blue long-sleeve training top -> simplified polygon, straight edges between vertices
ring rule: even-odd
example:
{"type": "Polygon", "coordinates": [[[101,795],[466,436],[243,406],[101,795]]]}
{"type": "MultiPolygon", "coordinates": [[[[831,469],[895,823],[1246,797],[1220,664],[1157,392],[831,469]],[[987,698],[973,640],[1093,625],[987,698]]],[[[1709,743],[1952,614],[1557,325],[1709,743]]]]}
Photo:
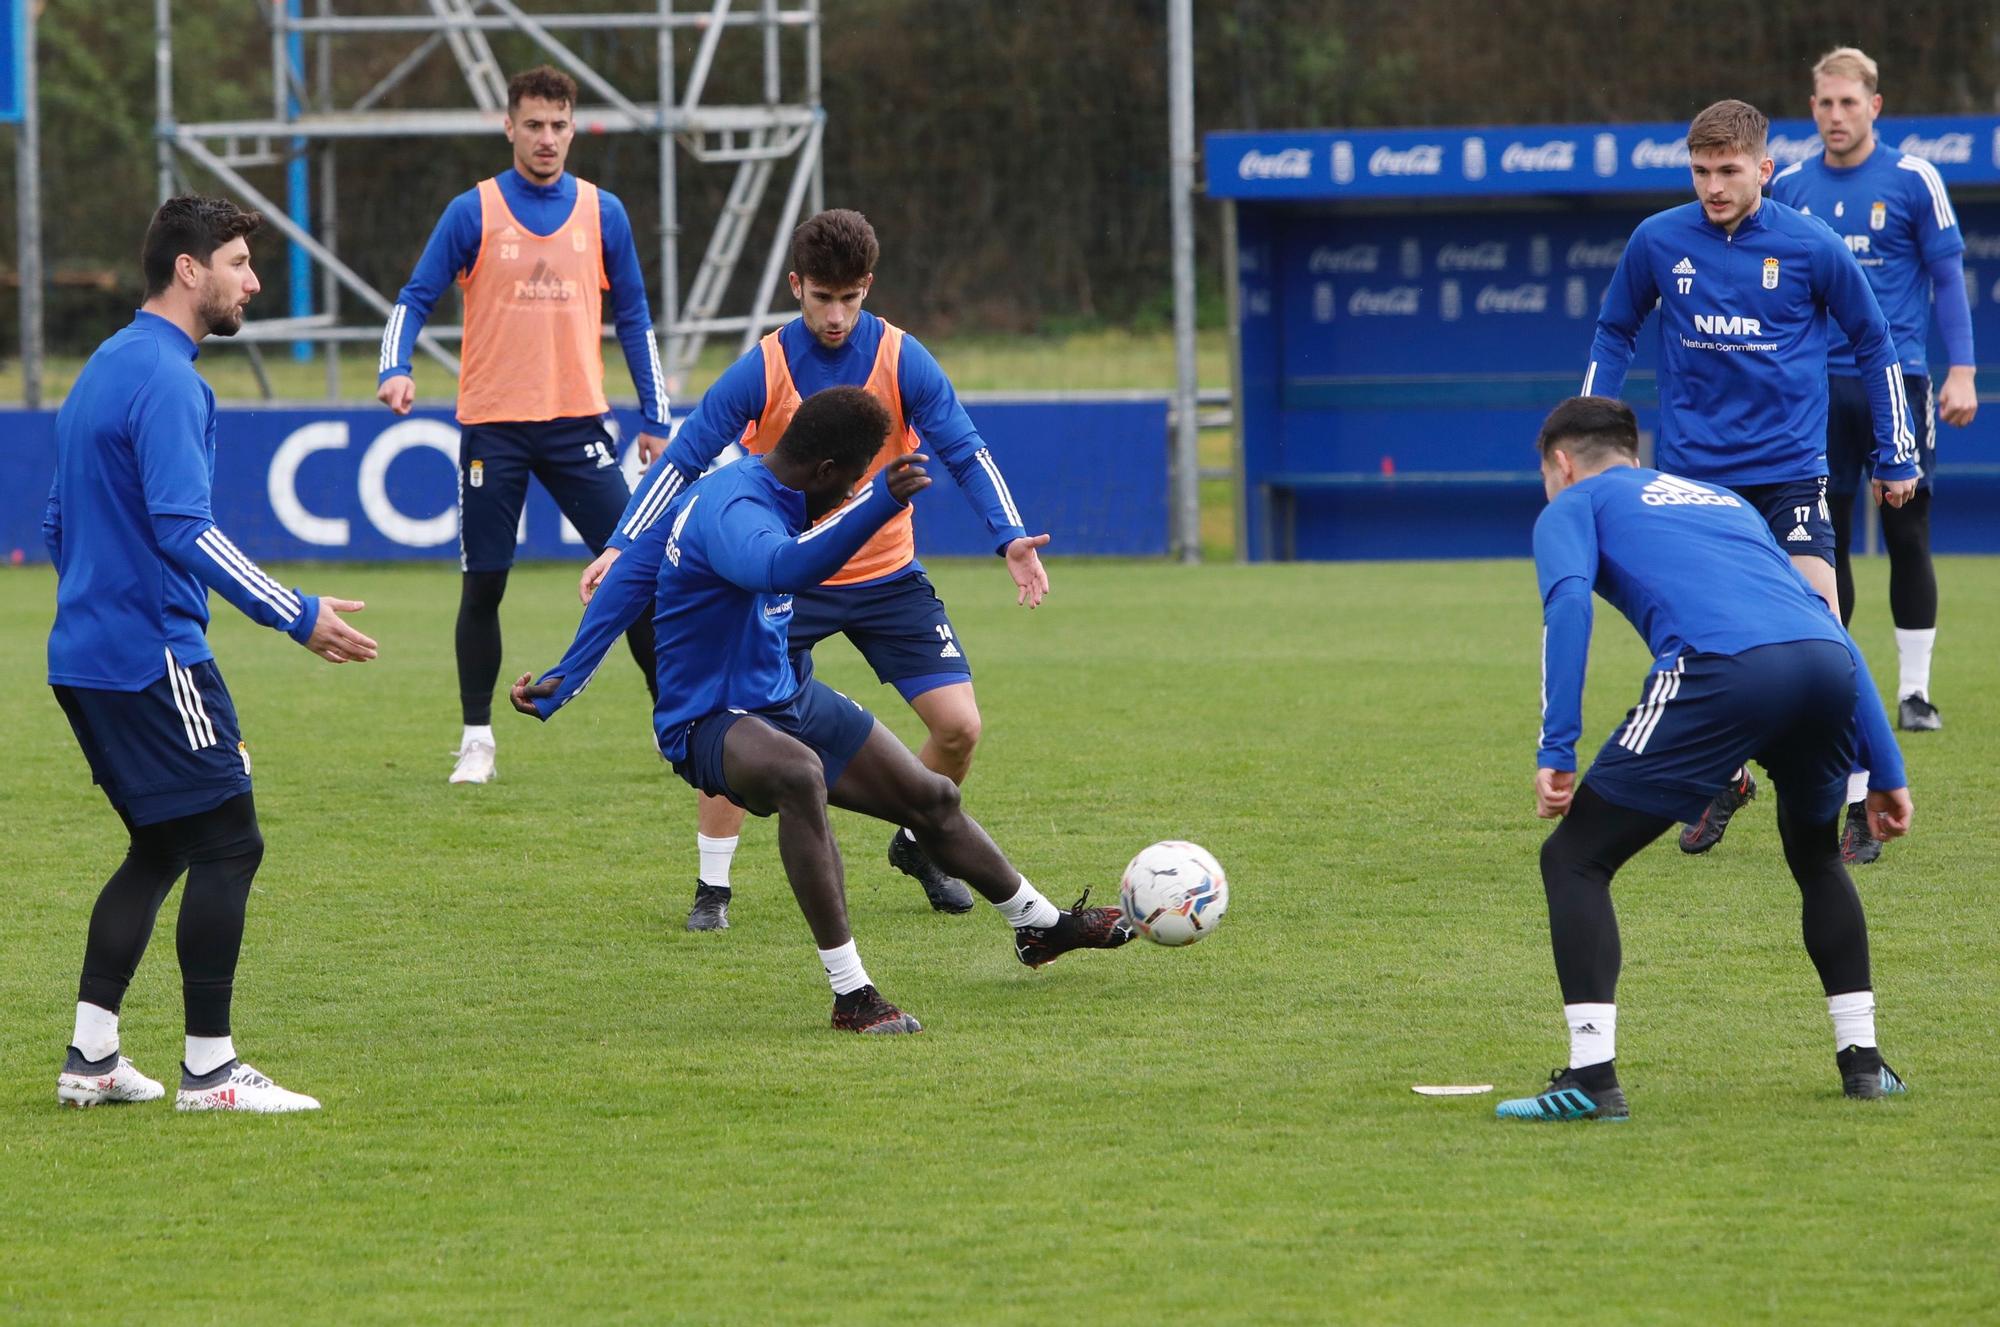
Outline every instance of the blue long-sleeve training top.
{"type": "MultiPolygon", "coordinates": [[[[1832,167],[1822,155],[1804,159],[1779,172],[1771,181],[1771,197],[1821,221],[1840,237],[1862,268],[1888,321],[1905,373],[1928,375],[1927,332],[1934,292],[1938,324],[1950,366],[1974,364],[1972,327],[1963,269],[1964,240],[1943,180],[1929,160],[1887,149],[1879,142],[1863,161],[1852,167],[1832,167]]],[[[1829,336],[1828,371],[1851,377],[1859,372],[1853,346],[1836,327],[1829,336]]]]}
{"type": "MultiPolygon", "coordinates": [[[[395,376],[411,376],[415,342],[444,292],[464,273],[470,271],[480,252],[483,214],[477,186],[454,198],[440,217],[407,284],[402,288],[384,330],[377,384],[395,376]]],[[[668,402],[639,261],[628,214],[614,193],[598,190],[603,263],[610,290],[613,321],[649,432],[666,435],[668,402]]],[[[566,172],[552,185],[536,185],[511,167],[495,179],[513,217],[538,236],[551,236],[569,219],[578,195],[576,176],[566,172]]]]}
{"type": "Polygon", "coordinates": [[[1685,653],[1734,655],[1765,645],[1814,639],[1845,643],[1857,667],[1857,740],[1874,790],[1907,785],[1899,749],[1863,656],[1827,606],[1793,566],[1757,510],[1733,493],[1652,469],[1616,466],[1564,489],[1542,512],[1534,528],[1533,546],[1544,614],[1543,723],[1537,758],[1540,768],[1574,771],[1591,626],[1593,589],[1629,620],[1663,663],[1685,653]]]}
{"type": "Polygon", "coordinates": [[[1817,220],[1767,198],[1730,233],[1709,221],[1695,202],[1647,217],[1634,232],[1608,285],[1581,394],[1616,397],[1621,394],[1640,328],[1657,303],[1659,312],[1661,421],[1655,460],[1666,471],[1734,487],[1812,480],[1827,475],[1825,452],[1829,314],[1853,343],[1873,414],[1878,450],[1874,473],[1878,479],[1903,480],[1918,476],[1914,436],[1903,372],[1889,328],[1867,280],[1841,240],[1817,220]]]}
{"type": "Polygon", "coordinates": [[[789,663],[788,636],[793,594],[816,586],[831,575],[904,506],[889,493],[885,471],[842,508],[808,530],[803,495],[781,483],[761,457],[746,457],[693,483],[676,498],[667,512],[620,555],[597,588],[565,657],[541,676],[562,679],[554,696],[534,702],[544,720],[581,693],[624,631],[652,607],[659,697],[653,715],[661,755],[673,762],[685,756],[687,730],[697,719],[726,710],[756,711],[789,700],[800,685],[789,663]]]}
{"type": "Polygon", "coordinates": [[[285,632],[304,645],[318,618],[318,598],[280,584],[241,552],[211,518],[211,494],[216,452],[215,395],[193,367],[197,344],[171,321],[142,310],[92,355],[56,416],[57,465],[42,527],[58,575],[56,615],[47,645],[49,683],[125,692],[142,690],[167,673],[167,653],[184,668],[214,658],[205,634],[211,588],[256,622],[285,632]]]}
{"type": "MultiPolygon", "coordinates": [[[[904,335],[897,377],[905,417],[930,455],[944,464],[987,526],[997,554],[1027,531],[998,465],[934,357],[914,336],[904,335]]],[[[725,370],[681,426],[666,452],[643,476],[608,546],[624,548],[665,511],[680,488],[698,476],[766,410],[768,392],[761,349],[754,348],[725,370]]],[[[885,324],[877,315],[863,311],[839,348],[828,349],[796,318],[777,333],[800,399],[833,386],[865,386],[874,367],[885,324]]],[[[877,579],[905,574],[906,566],[877,579]]]]}

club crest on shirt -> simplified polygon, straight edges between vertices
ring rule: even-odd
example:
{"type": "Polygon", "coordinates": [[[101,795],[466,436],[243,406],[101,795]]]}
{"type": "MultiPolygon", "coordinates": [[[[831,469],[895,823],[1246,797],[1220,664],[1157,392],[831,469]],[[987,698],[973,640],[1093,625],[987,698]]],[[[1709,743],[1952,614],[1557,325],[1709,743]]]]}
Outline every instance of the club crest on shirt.
{"type": "Polygon", "coordinates": [[[1885,228],[1886,220],[1886,202],[1879,200],[1872,203],[1869,216],[1869,225],[1870,229],[1879,231],[1885,228]]]}
{"type": "Polygon", "coordinates": [[[470,462],[468,469],[468,482],[471,487],[477,488],[483,486],[484,472],[483,460],[476,459],[470,462]]]}
{"type": "Polygon", "coordinates": [[[1770,257],[1764,260],[1762,272],[1762,284],[1765,289],[1775,289],[1778,285],[1780,269],[1780,264],[1778,258],[1770,257]]]}

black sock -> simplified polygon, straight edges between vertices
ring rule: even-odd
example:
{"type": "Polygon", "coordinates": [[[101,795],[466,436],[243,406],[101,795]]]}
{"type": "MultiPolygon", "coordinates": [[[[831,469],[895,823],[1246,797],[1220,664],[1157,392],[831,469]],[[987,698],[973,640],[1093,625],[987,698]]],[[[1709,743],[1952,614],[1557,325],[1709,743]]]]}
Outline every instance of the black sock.
{"type": "Polygon", "coordinates": [[[1885,505],[1880,509],[1884,544],[1890,560],[1890,605],[1894,626],[1906,630],[1935,629],[1937,617],[1937,584],[1930,546],[1930,489],[1919,489],[1900,509],[1885,505]]]}
{"type": "Polygon", "coordinates": [[[251,793],[245,793],[203,816],[191,818],[188,877],[178,918],[176,938],[183,980],[187,1035],[203,1037],[229,1036],[233,981],[238,960],[250,888],[264,851],[251,793]]]}
{"type": "Polygon", "coordinates": [[[456,624],[455,641],[463,721],[468,726],[490,725],[493,697],[501,666],[502,644],[499,608],[505,592],[509,572],[503,571],[465,572],[462,577],[460,606],[456,624]]]}

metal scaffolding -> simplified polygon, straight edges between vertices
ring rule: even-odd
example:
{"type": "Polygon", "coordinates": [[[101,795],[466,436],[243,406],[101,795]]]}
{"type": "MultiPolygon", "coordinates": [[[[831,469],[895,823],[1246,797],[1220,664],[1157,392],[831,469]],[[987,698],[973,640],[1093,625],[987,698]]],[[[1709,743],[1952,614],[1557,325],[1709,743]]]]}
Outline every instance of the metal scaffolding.
{"type": "MultiPolygon", "coordinates": [[[[367,0],[258,0],[270,32],[272,112],[270,119],[182,124],[174,113],[172,0],[155,0],[156,158],[161,199],[182,191],[185,164],[201,167],[310,255],[321,276],[320,311],[309,316],[247,322],[238,339],[257,342],[310,341],[325,344],[329,395],[337,387],[337,347],[344,342],[376,343],[382,325],[343,322],[341,292],[383,320],[394,303],[340,258],[337,153],[344,141],[387,137],[492,135],[505,111],[505,76],[494,56],[488,34],[511,33],[531,41],[543,59],[576,77],[582,102],[574,111],[578,133],[641,133],[655,138],[658,156],[660,291],[654,306],[669,391],[676,391],[709,336],[737,334],[744,350],[789,315],[770,311],[774,291],[784,273],[789,235],[805,209],[823,208],[820,1],[810,0],[655,0],[618,13],[529,12],[514,0],[421,0],[422,13],[355,13],[367,0]],[[733,180],[684,298],[676,249],[681,232],[676,144],[696,166],[734,168],[733,180]],[[649,101],[629,96],[562,42],[560,34],[591,31],[653,33],[654,86],[649,101]],[[731,30],[754,32],[762,41],[762,100],[754,104],[710,104],[704,100],[719,45],[731,30]],[[457,65],[469,105],[383,110],[378,104],[442,51],[457,65]],[[350,101],[336,97],[337,45],[356,42],[393,43],[408,49],[376,84],[350,101]],[[778,175],[790,171],[748,311],[726,315],[721,307],[778,175]],[[302,224],[245,173],[290,165],[302,157],[317,162],[313,225],[302,224]],[[788,100],[781,58],[787,36],[799,45],[797,86],[788,100]],[[677,93],[675,38],[684,33],[697,38],[677,93]],[[314,48],[310,71],[301,55],[308,41],[314,48]]],[[[431,324],[419,338],[418,347],[456,375],[459,361],[446,347],[462,329],[431,324]]]]}

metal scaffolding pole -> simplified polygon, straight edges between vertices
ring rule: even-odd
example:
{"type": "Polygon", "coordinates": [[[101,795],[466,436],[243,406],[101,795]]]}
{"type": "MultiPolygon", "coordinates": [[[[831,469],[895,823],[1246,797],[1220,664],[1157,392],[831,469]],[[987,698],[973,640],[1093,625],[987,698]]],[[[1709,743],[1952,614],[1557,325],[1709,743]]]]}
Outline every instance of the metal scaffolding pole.
{"type": "Polygon", "coordinates": [[[22,74],[20,88],[22,112],[17,134],[17,273],[19,280],[19,317],[23,404],[26,409],[40,409],[42,402],[44,359],[42,225],[41,220],[40,128],[36,5],[27,3],[22,20],[22,74]]]}
{"type": "Polygon", "coordinates": [[[1170,469],[1172,484],[1172,544],[1180,561],[1191,563],[1200,561],[1199,454],[1193,204],[1195,168],[1192,0],[1168,0],[1172,262],[1176,369],[1175,432],[1170,469]]]}

